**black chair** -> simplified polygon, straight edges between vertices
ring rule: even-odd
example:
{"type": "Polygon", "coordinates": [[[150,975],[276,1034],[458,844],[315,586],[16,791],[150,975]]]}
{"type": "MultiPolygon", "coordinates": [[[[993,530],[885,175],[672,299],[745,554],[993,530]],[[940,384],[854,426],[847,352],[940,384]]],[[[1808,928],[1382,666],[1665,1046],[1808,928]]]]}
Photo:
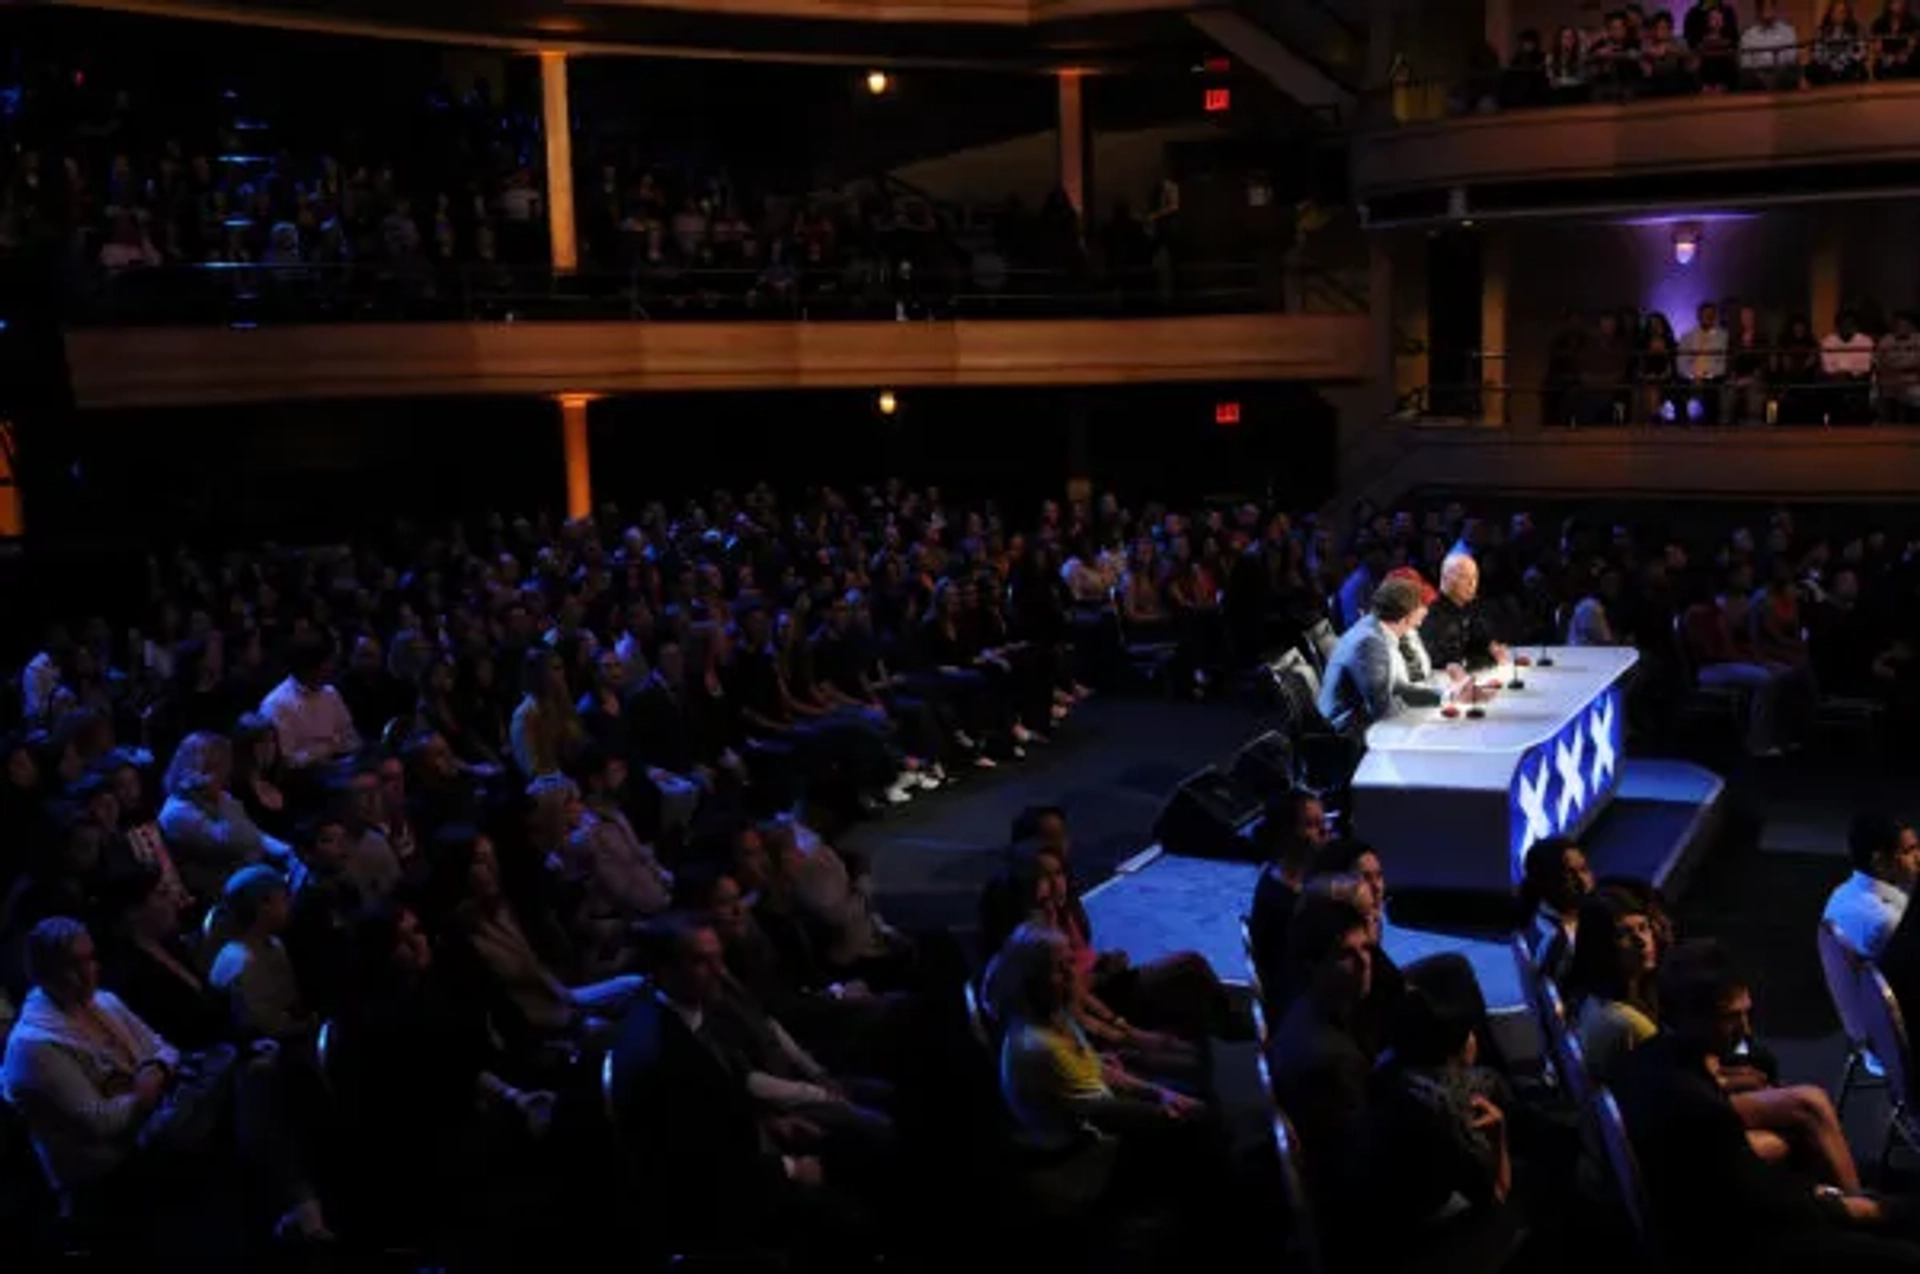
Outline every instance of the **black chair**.
{"type": "Polygon", "coordinates": [[[1627,1222],[1640,1246],[1645,1266],[1656,1271],[1665,1268],[1652,1226],[1650,1210],[1638,1161],[1616,1102],[1610,1091],[1602,1088],[1596,1091],[1590,1106],[1606,1165],[1627,1222]]]}
{"type": "Polygon", "coordinates": [[[1339,637],[1330,619],[1323,616],[1312,623],[1302,635],[1301,648],[1316,670],[1324,672],[1331,654],[1338,643],[1339,637]]]}
{"type": "Polygon", "coordinates": [[[1278,1162],[1280,1206],[1285,1223],[1281,1268],[1306,1274],[1324,1274],[1325,1268],[1312,1202],[1307,1189],[1299,1139],[1290,1120],[1275,1098],[1270,1071],[1263,1047],[1257,1061],[1260,1083],[1272,1109],[1271,1136],[1278,1162]]]}

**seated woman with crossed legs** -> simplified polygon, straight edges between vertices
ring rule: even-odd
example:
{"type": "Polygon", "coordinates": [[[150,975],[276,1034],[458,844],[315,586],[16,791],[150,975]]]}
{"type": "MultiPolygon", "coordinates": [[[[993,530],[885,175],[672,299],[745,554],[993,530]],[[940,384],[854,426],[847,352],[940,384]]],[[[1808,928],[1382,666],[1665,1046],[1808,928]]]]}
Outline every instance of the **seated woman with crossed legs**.
{"type": "MultiPolygon", "coordinates": [[[[1566,989],[1589,1074],[1596,1083],[1606,1084],[1624,1055],[1657,1034],[1656,976],[1666,945],[1658,922],[1645,901],[1619,888],[1604,887],[1583,905],[1566,989]]],[[[1717,1078],[1748,1130],[1749,1140],[1759,1157],[1776,1163],[1798,1155],[1820,1181],[1851,1193],[1860,1189],[1859,1173],[1830,1098],[1821,1090],[1809,1085],[1781,1086],[1747,1054],[1718,1058],[1717,1078]]]]}

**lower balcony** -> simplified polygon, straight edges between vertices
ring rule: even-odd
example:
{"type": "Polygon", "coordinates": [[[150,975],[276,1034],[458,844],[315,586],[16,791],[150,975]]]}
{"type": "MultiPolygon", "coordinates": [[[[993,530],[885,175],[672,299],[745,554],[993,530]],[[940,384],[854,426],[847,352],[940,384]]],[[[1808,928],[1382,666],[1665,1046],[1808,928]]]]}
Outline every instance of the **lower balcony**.
{"type": "Polygon", "coordinates": [[[86,328],[69,332],[67,347],[76,401],[82,409],[430,395],[614,394],[657,391],[952,386],[1093,385],[1219,381],[1356,382],[1369,374],[1369,318],[1362,314],[1267,314],[1192,317],[861,322],[541,322],[362,324],[187,328],[171,327],[86,328]]]}

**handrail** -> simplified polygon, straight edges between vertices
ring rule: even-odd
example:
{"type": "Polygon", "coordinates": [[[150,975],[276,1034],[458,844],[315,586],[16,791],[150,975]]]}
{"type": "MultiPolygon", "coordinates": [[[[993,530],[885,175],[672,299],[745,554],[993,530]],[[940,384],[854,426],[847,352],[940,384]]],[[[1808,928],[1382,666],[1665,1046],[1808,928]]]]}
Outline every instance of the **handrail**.
{"type": "Polygon", "coordinates": [[[65,317],[75,324],[116,325],[147,322],[234,324],[347,321],[589,319],[647,321],[718,319],[787,321],[1055,317],[1153,313],[1365,312],[1365,299],[1353,283],[1316,268],[1247,261],[1189,262],[1174,260],[1136,269],[1100,272],[988,267],[953,269],[796,270],[778,277],[756,269],[626,269],[558,275],[546,267],[207,263],[112,271],[87,268],[71,279],[65,317]]]}
{"type": "Polygon", "coordinates": [[[1561,77],[1548,62],[1536,68],[1505,66],[1443,79],[1403,76],[1386,85],[1370,87],[1361,94],[1361,127],[1373,130],[1463,116],[1588,104],[1618,104],[1642,99],[1815,90],[1920,76],[1920,37],[1879,37],[1864,33],[1856,37],[1816,38],[1764,50],[1743,50],[1736,42],[1723,56],[1732,76],[1724,86],[1706,87],[1700,79],[1701,54],[1681,47],[1680,66],[1657,72],[1642,51],[1622,57],[1618,65],[1634,69],[1628,74],[1608,73],[1605,55],[1583,49],[1575,74],[1561,77]],[[1914,48],[1908,59],[1889,59],[1884,48],[1904,41],[1914,48]]]}

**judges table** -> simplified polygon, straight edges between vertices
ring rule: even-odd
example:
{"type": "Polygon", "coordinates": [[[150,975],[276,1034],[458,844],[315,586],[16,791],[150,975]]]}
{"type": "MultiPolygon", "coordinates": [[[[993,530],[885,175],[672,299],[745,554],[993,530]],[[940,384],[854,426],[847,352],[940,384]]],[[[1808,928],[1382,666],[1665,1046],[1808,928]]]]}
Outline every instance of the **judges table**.
{"type": "Polygon", "coordinates": [[[1623,753],[1622,682],[1637,660],[1635,650],[1612,647],[1550,647],[1516,652],[1536,666],[1496,668],[1474,674],[1476,685],[1499,681],[1503,686],[1476,719],[1463,704],[1452,717],[1439,708],[1413,708],[1372,726],[1352,786],[1352,816],[1356,835],[1382,852],[1396,887],[1507,893],[1519,879],[1526,849],[1537,840],[1557,833],[1578,837],[1607,804],[1617,786],[1623,753]],[[1537,666],[1542,653],[1553,666],[1537,666]],[[1518,675],[1522,688],[1506,685],[1518,675]]]}

